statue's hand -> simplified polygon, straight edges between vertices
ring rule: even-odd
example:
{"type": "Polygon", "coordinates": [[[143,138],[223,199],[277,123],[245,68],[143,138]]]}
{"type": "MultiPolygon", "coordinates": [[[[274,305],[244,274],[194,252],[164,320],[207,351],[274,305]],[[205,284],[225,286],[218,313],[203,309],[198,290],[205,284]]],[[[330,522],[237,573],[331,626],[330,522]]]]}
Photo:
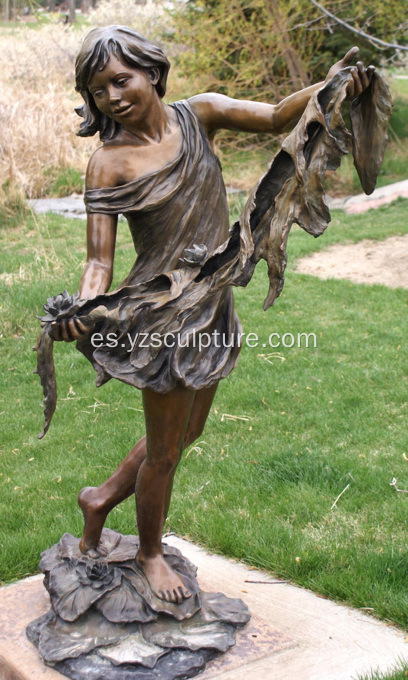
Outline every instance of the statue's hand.
{"type": "MultiPolygon", "coordinates": [[[[347,95],[349,99],[353,99],[369,86],[376,67],[370,65],[366,70],[362,62],[358,61],[351,71],[352,79],[347,87],[347,95]]],[[[327,75],[326,81],[331,79],[337,73],[342,69],[349,66],[358,54],[359,48],[355,46],[348,51],[343,58],[334,64],[330,69],[327,75]]]]}
{"type": "Polygon", "coordinates": [[[73,317],[64,319],[52,322],[51,327],[51,336],[54,340],[59,341],[72,342],[76,340],[81,340],[91,331],[93,326],[86,325],[77,317],[73,317]]]}

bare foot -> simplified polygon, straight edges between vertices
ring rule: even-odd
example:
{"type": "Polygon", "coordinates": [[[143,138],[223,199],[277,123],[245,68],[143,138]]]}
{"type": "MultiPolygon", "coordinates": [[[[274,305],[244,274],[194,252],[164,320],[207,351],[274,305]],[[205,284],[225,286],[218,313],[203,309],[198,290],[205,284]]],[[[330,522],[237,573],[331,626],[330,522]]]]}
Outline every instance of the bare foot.
{"type": "Polygon", "coordinates": [[[191,597],[192,593],[184,584],[180,577],[176,573],[166,562],[162,554],[151,558],[141,557],[139,551],[136,556],[136,564],[144,573],[148,581],[152,591],[158,598],[174,604],[179,604],[185,599],[191,597]]]}
{"type": "Polygon", "coordinates": [[[79,544],[79,548],[83,554],[87,554],[90,557],[96,557],[101,555],[98,551],[98,546],[104,523],[108,514],[109,510],[103,507],[101,500],[97,496],[97,487],[85,487],[80,492],[78,498],[78,503],[83,513],[84,519],[84,532],[79,544]]]}

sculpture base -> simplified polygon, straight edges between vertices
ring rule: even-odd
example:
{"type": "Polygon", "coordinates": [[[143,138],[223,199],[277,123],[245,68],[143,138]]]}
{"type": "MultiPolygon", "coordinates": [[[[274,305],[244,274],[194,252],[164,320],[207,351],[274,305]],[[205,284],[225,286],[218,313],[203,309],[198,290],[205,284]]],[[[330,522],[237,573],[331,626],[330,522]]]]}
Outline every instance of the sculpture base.
{"type": "Polygon", "coordinates": [[[153,594],[143,573],[136,565],[135,558],[139,543],[136,536],[124,536],[104,528],[96,559],[82,555],[79,550],[79,540],[66,533],[59,543],[43,553],[40,568],[45,574],[44,584],[50,596],[52,608],[48,613],[28,625],[26,631],[28,637],[37,647],[44,662],[74,680],[173,680],[192,677],[203,670],[207,662],[230,648],[235,642],[235,630],[246,624],[250,617],[247,607],[241,600],[228,598],[220,593],[207,593],[200,590],[196,578],[196,567],[175,548],[164,545],[164,557],[171,567],[176,571],[193,594],[179,605],[160,600],[153,594]]]}

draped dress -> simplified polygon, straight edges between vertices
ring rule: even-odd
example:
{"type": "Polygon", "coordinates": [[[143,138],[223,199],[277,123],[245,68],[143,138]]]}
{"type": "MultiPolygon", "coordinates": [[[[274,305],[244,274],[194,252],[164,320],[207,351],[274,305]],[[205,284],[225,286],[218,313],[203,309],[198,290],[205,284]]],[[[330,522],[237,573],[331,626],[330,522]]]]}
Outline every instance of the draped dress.
{"type": "MultiPolygon", "coordinates": [[[[85,201],[87,213],[122,214],[127,218],[137,257],[130,273],[111,295],[120,309],[121,325],[106,321],[94,328],[98,342],[88,337],[77,345],[98,371],[97,385],[113,377],[139,388],[150,388],[163,394],[179,384],[192,389],[209,387],[229,374],[236,364],[239,351],[238,334],[242,330],[235,310],[231,286],[225,286],[210,294],[184,312],[183,333],[171,335],[157,348],[158,342],[143,322],[146,310],[143,306],[135,312],[130,291],[164,273],[187,267],[196,268],[204,256],[215,251],[228,237],[229,227],[227,198],[220,164],[196,115],[187,100],[171,104],[177,114],[182,140],[179,152],[174,159],[157,170],[145,174],[123,185],[85,191],[85,201]]],[[[162,336],[166,333],[166,319],[164,314],[161,322],[156,327],[162,336]]]]}
{"type": "Polygon", "coordinates": [[[97,386],[114,377],[134,386],[164,393],[181,384],[193,390],[209,387],[229,374],[236,364],[240,348],[241,326],[234,309],[231,286],[246,286],[259,260],[265,259],[270,283],[263,309],[271,306],[282,291],[286,264],[286,243],[293,222],[315,237],[322,234],[330,222],[330,213],[325,200],[323,180],[327,169],[333,170],[339,165],[341,157],[350,150],[365,193],[373,192],[386,147],[391,101],[388,86],[378,74],[374,74],[370,86],[352,102],[350,110],[351,133],[345,125],[341,111],[351,77],[350,67],[338,73],[313,95],[296,127],[283,141],[267,170],[250,194],[239,218],[229,230],[226,194],[220,165],[194,112],[187,101],[173,103],[182,131],[182,147],[176,158],[161,168],[118,187],[88,190],[84,196],[88,213],[125,214],[138,256],[127,278],[112,292],[77,304],[70,310],[86,322],[94,313],[99,315],[95,330],[105,340],[111,332],[116,338],[116,344],[106,342],[95,348],[91,334],[76,344],[98,371],[97,386]],[[175,341],[169,347],[162,336],[171,332],[175,341]],[[153,334],[160,335],[160,343],[152,342],[153,334]],[[205,335],[205,343],[196,342],[205,335]]]}

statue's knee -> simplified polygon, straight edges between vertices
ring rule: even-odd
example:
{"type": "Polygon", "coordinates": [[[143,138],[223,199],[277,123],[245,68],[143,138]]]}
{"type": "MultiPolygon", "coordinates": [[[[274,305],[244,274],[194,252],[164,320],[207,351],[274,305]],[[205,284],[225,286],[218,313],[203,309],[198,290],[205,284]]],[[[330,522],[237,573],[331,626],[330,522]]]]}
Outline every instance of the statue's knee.
{"type": "Polygon", "coordinates": [[[176,446],[166,449],[165,453],[163,453],[159,456],[149,457],[151,458],[147,460],[147,464],[150,468],[154,468],[156,474],[165,475],[171,474],[174,471],[178,464],[180,460],[182,450],[181,446],[176,446]]]}

